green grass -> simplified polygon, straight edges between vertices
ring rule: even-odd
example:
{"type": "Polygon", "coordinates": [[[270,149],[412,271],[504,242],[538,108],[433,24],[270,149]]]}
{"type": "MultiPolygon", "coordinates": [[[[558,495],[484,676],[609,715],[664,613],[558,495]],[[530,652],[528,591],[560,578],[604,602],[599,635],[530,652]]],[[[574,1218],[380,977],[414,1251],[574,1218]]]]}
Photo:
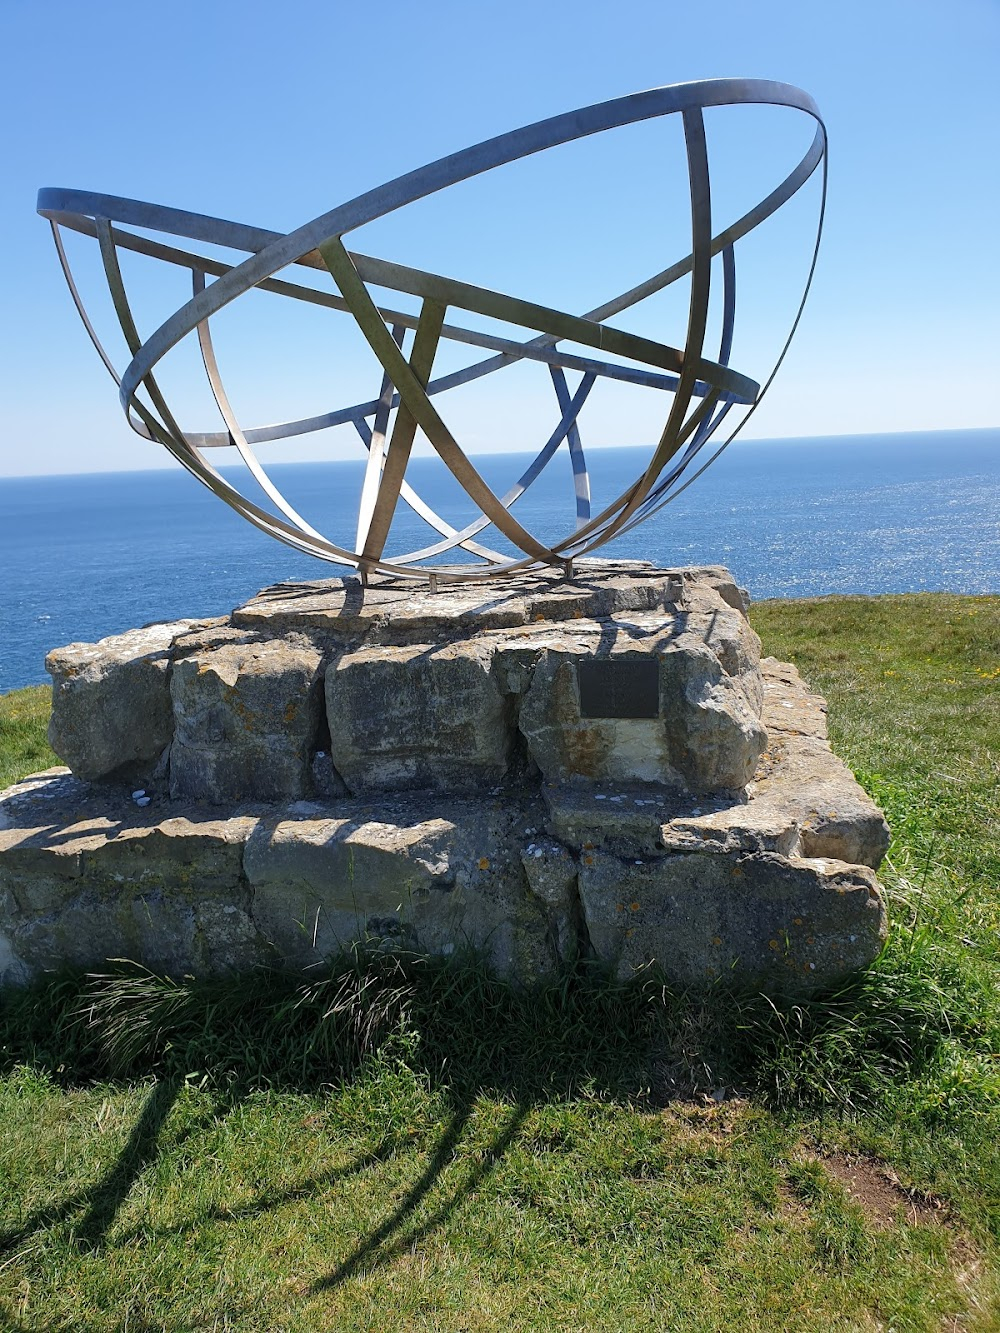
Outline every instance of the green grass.
{"type": "Polygon", "coordinates": [[[51,705],[51,689],[47,686],[36,686],[5,694],[0,694],[0,790],[31,772],[36,772],[60,763],[48,745],[45,732],[51,705]]]}
{"type": "MultiPolygon", "coordinates": [[[[807,1003],[731,993],[672,995],[654,982],[619,988],[586,969],[531,997],[489,980],[475,967],[357,954],[308,979],[266,974],[211,983],[169,982],[128,966],[100,978],[63,977],[7,999],[0,1015],[0,1329],[422,1329],[919,1330],[1000,1328],[1000,892],[1000,598],[917,597],[763,603],[751,615],[768,651],[793,661],[829,701],[833,741],[888,812],[895,836],[883,873],[893,921],[886,951],[863,979],[807,1003]]],[[[2,698],[2,755],[16,773],[48,764],[39,699],[2,698]],[[18,734],[16,758],[5,719],[30,704],[36,721],[18,734]]]]}

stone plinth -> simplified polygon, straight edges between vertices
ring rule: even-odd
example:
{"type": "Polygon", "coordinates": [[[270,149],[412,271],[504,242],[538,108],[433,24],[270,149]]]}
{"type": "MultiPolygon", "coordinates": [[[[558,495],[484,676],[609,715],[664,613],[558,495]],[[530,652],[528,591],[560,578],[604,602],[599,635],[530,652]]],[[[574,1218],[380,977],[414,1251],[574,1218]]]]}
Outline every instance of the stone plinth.
{"type": "Polygon", "coordinates": [[[19,983],[41,969],[128,956],[169,971],[210,972],[264,962],[305,966],[360,938],[440,954],[473,948],[500,974],[527,984],[582,956],[596,957],[624,978],[651,964],[684,985],[726,977],[750,984],[824,985],[872,961],[885,935],[885,911],[874,872],[889,840],[883,817],[828,748],[823,701],[808,693],[792,667],[761,659],[741,592],[723,569],[661,571],[637,563],[583,562],[570,583],[554,576],[426,590],[337,580],[269,588],[225,619],[160,625],[49,654],[54,684],[50,741],[71,768],[37,776],[0,795],[0,978],[19,983]]]}

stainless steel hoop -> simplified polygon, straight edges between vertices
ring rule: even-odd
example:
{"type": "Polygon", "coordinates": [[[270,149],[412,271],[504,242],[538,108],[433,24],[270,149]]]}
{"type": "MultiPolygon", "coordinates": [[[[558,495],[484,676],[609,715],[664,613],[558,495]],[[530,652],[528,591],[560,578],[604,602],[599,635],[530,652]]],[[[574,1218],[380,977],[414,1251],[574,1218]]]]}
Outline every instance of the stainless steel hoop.
{"type": "Polygon", "coordinates": [[[36,207],[49,220],[65,279],[86,330],[118,387],[127,421],[142,438],[161,443],[189,471],[250,522],[276,539],[323,560],[406,578],[463,580],[497,577],[548,565],[567,566],[648,517],[685,489],[734,438],[770,386],[797,328],[815,269],[826,193],[826,133],[811,97],[790,85],[767,81],[721,79],[652,89],[548,119],[456,153],[354,198],[293,232],[279,233],[125,198],[67,189],[42,189],[36,207]],[[650,279],[580,316],[345,249],[347,233],[449,186],[529,155],[591,135],[672,113],[682,117],[688,170],[692,233],[691,252],[650,279]],[[351,315],[384,369],[378,397],[312,417],[244,430],[235,416],[218,367],[210,327],[210,318],[253,287],[351,315]],[[788,337],[764,387],[729,366],[736,312],[736,244],[795,195],[818,168],[823,168],[819,218],[808,278],[788,337]],[[516,483],[501,497],[493,492],[449,431],[432,400],[451,389],[523,361],[540,362],[549,371],[559,413],[556,427],[516,483]],[[759,204],[717,235],[713,231],[704,108],[762,103],[800,110],[815,120],[815,136],[799,163],[759,204]],[[284,497],[258,461],[253,446],[352,423],[367,453],[353,550],[336,545],[310,525],[284,497]],[[579,429],[580,413],[599,378],[661,390],[672,396],[665,426],[643,475],[598,514],[591,513],[590,481],[579,429]],[[137,332],[119,263],[120,250],[134,251],[190,270],[193,296],[143,342],[137,332]],[[154,370],[166,354],[192,332],[197,338],[206,375],[225,429],[211,432],[182,432],[159,389],[154,370]],[[79,294],[63,245],[62,226],[97,239],[112,299],[132,360],[121,375],[103,348],[79,294]],[[575,527],[549,547],[521,525],[510,510],[565,443],[573,466],[575,527]],[[421,431],[479,510],[476,520],[457,530],[426,504],[405,479],[417,430],[421,431]],[[629,333],[606,322],[689,274],[691,283],[686,338],[682,349],[629,333]],[[438,535],[430,544],[389,560],[383,552],[400,499],[438,535]],[[205,449],[233,445],[276,512],[269,511],[242,495],[205,457],[205,449]],[[712,264],[721,258],[723,291],[721,343],[715,360],[705,355],[712,264]],[[491,353],[458,371],[431,378],[435,355],[442,338],[491,353]],[[504,338],[445,322],[451,307],[529,330],[528,341],[504,338]],[[236,266],[129,231],[129,227],[250,253],[236,266]],[[690,466],[735,404],[750,409],[711,459],[689,477],[690,466]],[[273,276],[290,263],[324,270],[337,289],[330,293],[273,276]],[[375,305],[370,284],[421,299],[418,315],[375,305]],[[475,540],[490,525],[523,554],[512,559],[475,540]],[[469,564],[441,566],[426,563],[459,548],[469,564]],[[590,350],[589,356],[561,349],[565,341],[590,350]],[[566,378],[567,369],[582,376],[572,392],[566,378]],[[408,355],[403,340],[414,331],[408,355]]]}

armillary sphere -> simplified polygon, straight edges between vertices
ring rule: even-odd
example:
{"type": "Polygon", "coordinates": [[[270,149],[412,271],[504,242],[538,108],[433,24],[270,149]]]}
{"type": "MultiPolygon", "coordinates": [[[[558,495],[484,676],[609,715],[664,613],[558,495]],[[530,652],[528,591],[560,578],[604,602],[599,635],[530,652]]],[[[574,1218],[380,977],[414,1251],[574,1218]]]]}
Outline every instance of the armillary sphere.
{"type": "Polygon", "coordinates": [[[94,345],[118,385],[126,417],[137,434],[161,444],[207,487],[262,531],[317,558],[358,568],[364,578],[374,571],[424,580],[490,578],[553,565],[565,567],[657,512],[709,464],[691,467],[735,404],[754,410],[784,356],[798,322],[815,266],[823,204],[805,290],[787,340],[764,386],[729,366],[735,320],[737,244],[784,205],[820,167],[825,200],[826,135],[818,110],[808,94],[780,82],[721,79],[655,88],[559,115],[465,149],[368,191],[286,234],[129,199],[68,189],[41,189],[37,211],[49,220],[70,291],[94,345]],[[513,161],[579,139],[670,114],[682,117],[690,199],[691,251],[645,281],[583,314],[571,314],[467,283],[347,250],[346,234],[417,200],[513,161]],[[213,316],[253,287],[352,316],[384,370],[379,396],[305,419],[243,429],[236,417],[220,375],[209,324],[213,316]],[[523,362],[541,362],[551,378],[559,414],[555,428],[514,485],[501,497],[488,486],[445,423],[437,405],[446,391],[523,362]],[[748,104],[783,106],[803,112],[815,122],[815,134],[805,155],[762,201],[719,233],[714,233],[704,109],[748,104]],[[354,550],[335,544],[310,525],[282,495],[255,455],[253,446],[352,423],[367,451],[354,550]],[[578,419],[594,385],[602,377],[666,392],[666,422],[643,474],[601,511],[594,514],[578,419]],[[123,248],[190,270],[192,297],[143,342],[137,331],[118,259],[123,248]],[[63,226],[97,239],[111,295],[132,359],[120,375],[96,335],[71,272],[60,233],[63,226]],[[157,384],[156,367],[170,350],[192,333],[195,337],[225,430],[205,433],[182,430],[157,384]],[[517,521],[513,507],[565,443],[572,461],[576,519],[566,536],[547,546],[517,521]],[[415,492],[405,476],[418,428],[472,500],[479,515],[462,528],[451,526],[415,492]],[[638,336],[609,322],[645,299],[686,277],[691,281],[685,340],[681,348],[638,336]],[[248,499],[206,459],[207,449],[233,445],[275,509],[271,511],[248,499]],[[387,558],[385,544],[400,499],[427,523],[435,538],[419,549],[387,558]],[[493,318],[531,334],[523,342],[445,322],[449,309],[493,318]],[[433,377],[435,353],[444,338],[488,354],[457,371],[433,377]],[[721,338],[713,359],[706,343],[713,259],[722,279],[721,338]],[[247,253],[235,266],[129,229],[247,253]],[[333,280],[325,292],[274,276],[292,263],[322,270],[333,280]],[[419,309],[409,314],[375,304],[369,285],[419,298],[419,309]],[[491,525],[521,553],[512,558],[476,540],[491,525]],[[565,372],[581,375],[572,391],[565,372]]]}

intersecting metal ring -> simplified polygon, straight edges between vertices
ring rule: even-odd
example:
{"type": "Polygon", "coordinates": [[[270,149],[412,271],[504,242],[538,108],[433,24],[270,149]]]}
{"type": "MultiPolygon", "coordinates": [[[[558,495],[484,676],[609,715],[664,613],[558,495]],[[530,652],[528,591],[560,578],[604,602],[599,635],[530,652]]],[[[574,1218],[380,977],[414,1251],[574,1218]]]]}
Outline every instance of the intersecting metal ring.
{"type": "Polygon", "coordinates": [[[138,201],[69,189],[41,189],[37,211],[49,220],[70,292],[96,349],[118,385],[125,416],[138,435],[163,444],[180,463],[244,517],[271,536],[321,559],[397,576],[438,580],[496,577],[548,565],[566,566],[636,525],[672,499],[709,464],[691,465],[735,404],[750,409],[713,458],[731,441],[768,388],[798,325],[815,266],[826,190],[826,134],[811,97],[790,85],[767,81],[721,79],[648,90],[551,118],[451,155],[351,200],[287,235],[138,201]],[[691,252],[639,285],[580,316],[345,249],[345,234],[428,195],[512,161],[589,135],[674,113],[682,118],[688,170],[692,233],[691,252]],[[219,372],[210,329],[211,317],[253,287],[351,315],[384,369],[378,397],[304,419],[244,430],[237,420],[219,372]],[[817,169],[822,167],[822,194],[815,246],[802,300],[777,363],[763,386],[729,366],[735,318],[736,244],[796,194],[817,169]],[[546,366],[559,408],[556,427],[514,486],[500,497],[492,491],[446,426],[433,401],[448,390],[525,360],[546,366]],[[759,204],[718,234],[714,234],[703,109],[738,104],[764,104],[795,108],[815,120],[814,138],[801,161],[759,204]],[[336,545],[311,526],[282,495],[257,459],[252,446],[352,422],[368,452],[353,550],[336,545]],[[665,425],[644,473],[610,504],[594,515],[578,420],[592,388],[602,377],[665,391],[670,399],[665,425]],[[164,356],[191,333],[197,337],[204,366],[225,430],[204,433],[181,430],[162,394],[153,371],[164,356]],[[61,226],[97,239],[116,313],[133,359],[121,375],[108,357],[84,308],[62,244],[61,226]],[[193,296],[143,342],[137,331],[118,260],[122,248],[189,269],[193,296]],[[573,465],[576,524],[564,538],[547,546],[518,522],[511,509],[565,443],[573,465]],[[405,475],[418,428],[478,508],[478,518],[459,530],[445,521],[410,487],[405,475]],[[648,297],[689,276],[691,292],[683,348],[640,337],[606,322],[648,297]],[[385,542],[400,498],[437,534],[428,546],[386,559],[385,542]],[[205,457],[207,448],[234,446],[275,509],[269,511],[241,494],[205,457]],[[442,338],[490,353],[458,371],[432,378],[433,359],[442,338]],[[720,258],[723,289],[721,338],[714,361],[705,353],[712,266],[720,258]],[[483,333],[445,321],[450,308],[492,318],[532,333],[526,341],[483,333]],[[128,227],[249,253],[236,266],[135,233],[128,227]],[[337,291],[323,291],[273,276],[292,263],[324,270],[337,291]],[[419,313],[380,308],[370,294],[369,285],[420,298],[419,313]],[[522,554],[512,558],[481,544],[476,538],[491,525],[522,554]],[[431,562],[460,548],[467,563],[442,566],[431,562]],[[567,382],[566,370],[581,375],[574,391],[567,382]]]}

